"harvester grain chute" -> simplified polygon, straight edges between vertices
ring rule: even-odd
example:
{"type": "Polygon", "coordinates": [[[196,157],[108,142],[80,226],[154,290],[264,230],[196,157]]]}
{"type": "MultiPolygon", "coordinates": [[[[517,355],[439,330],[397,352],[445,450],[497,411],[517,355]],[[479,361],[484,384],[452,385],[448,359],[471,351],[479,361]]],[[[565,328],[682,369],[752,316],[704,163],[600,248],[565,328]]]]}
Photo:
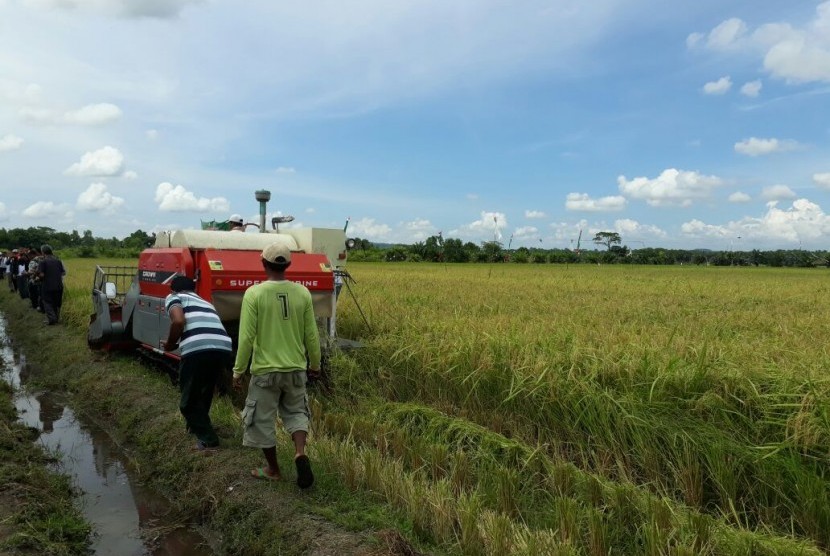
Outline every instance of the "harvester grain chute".
{"type": "Polygon", "coordinates": [[[292,263],[286,274],[287,279],[303,284],[311,293],[324,354],[338,346],[354,347],[354,342],[337,338],[337,298],[344,280],[350,279],[345,267],[349,245],[353,244],[341,229],[310,228],[294,228],[277,231],[277,218],[272,223],[274,230],[265,228],[266,204],[270,199],[269,191],[256,191],[256,197],[260,204],[259,234],[208,230],[180,230],[156,234],[155,244],[141,252],[137,268],[97,266],[93,280],[92,295],[93,309],[88,330],[88,343],[91,348],[109,351],[139,348],[163,361],[174,364],[179,358],[179,352],[164,352],[163,347],[171,323],[163,305],[173,277],[183,275],[195,280],[197,294],[213,303],[226,328],[236,343],[243,294],[247,288],[265,279],[260,254],[266,246],[278,242],[292,250],[292,263]]]}

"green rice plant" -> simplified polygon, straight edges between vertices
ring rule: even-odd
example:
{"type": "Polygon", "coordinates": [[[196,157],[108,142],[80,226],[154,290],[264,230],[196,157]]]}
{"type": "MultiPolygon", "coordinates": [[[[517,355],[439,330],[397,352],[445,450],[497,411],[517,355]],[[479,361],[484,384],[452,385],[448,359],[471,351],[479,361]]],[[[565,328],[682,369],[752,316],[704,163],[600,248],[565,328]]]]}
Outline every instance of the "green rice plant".
{"type": "MultiPolygon", "coordinates": [[[[648,551],[661,554],[687,547],[697,547],[705,553],[725,554],[743,542],[726,520],[714,521],[711,517],[694,512],[666,498],[659,498],[633,484],[609,482],[581,471],[570,465],[550,460],[544,453],[499,435],[483,427],[413,404],[385,404],[377,407],[371,418],[357,414],[332,416],[328,421],[336,424],[341,433],[331,427],[322,432],[329,443],[339,438],[364,450],[375,450],[376,443],[371,436],[394,428],[403,438],[403,444],[417,450],[428,450],[431,443],[450,447],[445,465],[452,469],[454,461],[462,461],[470,479],[464,486],[463,503],[510,520],[535,533],[554,531],[558,543],[591,553],[600,553],[604,546],[628,547],[628,551],[648,551]],[[356,430],[364,431],[360,438],[350,433],[356,430]],[[359,426],[350,424],[362,420],[359,426]]],[[[419,501],[431,498],[432,521],[449,523],[448,515],[453,515],[458,539],[471,538],[470,518],[455,501],[453,478],[436,480],[427,467],[412,466],[406,454],[397,459],[388,452],[381,460],[394,471],[384,475],[384,494],[402,509],[424,519],[425,506],[403,502],[407,496],[417,496],[419,501]],[[413,482],[421,482],[426,490],[415,490],[413,482]],[[448,508],[455,507],[435,515],[437,507],[448,508]]],[[[783,553],[811,552],[808,544],[797,542],[781,545],[779,541],[762,533],[757,536],[761,547],[772,543],[783,553]]],[[[431,532],[446,542],[448,527],[443,533],[431,532]]],[[[504,536],[499,533],[494,538],[501,543],[504,536]]]]}
{"type": "MultiPolygon", "coordinates": [[[[633,552],[643,552],[647,544],[662,553],[797,553],[804,537],[830,549],[830,489],[825,466],[830,449],[830,357],[819,341],[830,333],[830,289],[823,271],[765,269],[447,265],[352,265],[359,282],[358,295],[373,326],[368,330],[350,298],[340,296],[339,333],[364,341],[362,350],[332,358],[334,390],[315,410],[314,424],[322,436],[348,441],[332,460],[358,459],[342,469],[345,484],[371,491],[361,450],[377,451],[367,474],[389,504],[416,517],[429,509],[406,500],[444,482],[457,499],[474,500],[496,515],[490,526],[502,531],[504,518],[513,523],[512,550],[519,551],[558,529],[543,510],[559,499],[573,500],[579,512],[576,540],[562,549],[587,551],[601,541],[615,547],[621,538],[633,552]],[[624,519],[633,512],[636,530],[624,519]],[[533,540],[523,544],[524,526],[533,540]]],[[[91,267],[89,261],[68,261],[66,320],[82,329],[88,320],[91,267]]],[[[484,536],[479,544],[466,527],[471,553],[505,535],[484,536]]],[[[219,407],[216,421],[233,425],[228,411],[219,407]]],[[[456,538],[463,537],[460,517],[454,526],[456,538]]],[[[425,522],[420,534],[435,534],[425,522]]]]}

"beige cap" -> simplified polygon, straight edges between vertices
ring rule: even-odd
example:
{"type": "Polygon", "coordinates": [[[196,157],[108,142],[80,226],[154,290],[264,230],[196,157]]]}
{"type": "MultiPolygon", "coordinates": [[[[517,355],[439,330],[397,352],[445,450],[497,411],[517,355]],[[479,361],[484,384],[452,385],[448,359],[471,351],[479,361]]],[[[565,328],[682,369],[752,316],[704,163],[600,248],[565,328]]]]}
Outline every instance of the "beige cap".
{"type": "Polygon", "coordinates": [[[287,263],[291,261],[291,251],[287,246],[281,243],[273,243],[265,248],[262,252],[261,256],[265,260],[272,263],[287,263]]]}

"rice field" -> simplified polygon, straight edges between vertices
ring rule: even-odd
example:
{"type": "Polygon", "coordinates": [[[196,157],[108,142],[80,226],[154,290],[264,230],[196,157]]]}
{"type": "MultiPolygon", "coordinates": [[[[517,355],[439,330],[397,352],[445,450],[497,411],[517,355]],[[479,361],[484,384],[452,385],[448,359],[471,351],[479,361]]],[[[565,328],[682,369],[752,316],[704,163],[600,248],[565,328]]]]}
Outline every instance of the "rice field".
{"type": "MultiPolygon", "coordinates": [[[[363,341],[365,348],[332,358],[332,392],[314,397],[314,456],[354,490],[369,491],[407,518],[415,535],[451,554],[819,554],[830,548],[830,491],[828,481],[830,387],[827,380],[830,292],[826,270],[623,266],[364,264],[351,264],[355,292],[371,326],[365,325],[348,294],[341,294],[339,334],[363,341]]],[[[65,317],[76,326],[86,327],[93,261],[69,260],[65,317]]]]}

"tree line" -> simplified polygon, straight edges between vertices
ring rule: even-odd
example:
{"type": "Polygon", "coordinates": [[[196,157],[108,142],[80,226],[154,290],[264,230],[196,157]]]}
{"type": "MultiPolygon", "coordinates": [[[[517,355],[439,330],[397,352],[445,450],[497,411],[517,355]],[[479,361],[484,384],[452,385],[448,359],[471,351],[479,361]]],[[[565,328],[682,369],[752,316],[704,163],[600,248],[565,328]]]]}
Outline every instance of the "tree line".
{"type": "MultiPolygon", "coordinates": [[[[355,238],[356,244],[348,257],[353,261],[394,262],[437,262],[456,263],[477,262],[555,264],[636,264],[659,265],[692,264],[696,265],[798,267],[830,266],[830,252],[824,250],[808,251],[799,249],[779,250],[740,250],[670,249],[655,247],[632,249],[622,244],[622,238],[616,232],[599,232],[589,242],[605,249],[550,249],[521,247],[512,249],[497,241],[477,243],[435,235],[416,243],[391,245],[375,244],[366,239],[355,238]]],[[[155,235],[139,229],[122,238],[96,238],[91,230],[63,232],[44,226],[26,228],[0,229],[0,250],[39,246],[47,242],[64,257],[79,257],[136,258],[141,251],[155,242],[155,235]]]]}
{"type": "Polygon", "coordinates": [[[137,257],[141,250],[154,243],[156,234],[149,234],[140,229],[123,238],[112,237],[108,238],[95,237],[91,230],[64,232],[45,226],[36,227],[7,229],[0,227],[0,250],[10,250],[16,248],[24,248],[39,247],[44,244],[48,244],[64,257],[84,257],[133,258],[137,257]]]}
{"type": "Polygon", "coordinates": [[[436,235],[414,244],[376,245],[366,239],[356,238],[356,245],[348,257],[352,261],[393,262],[439,262],[454,263],[477,262],[483,263],[588,264],[635,264],[658,265],[692,264],[697,265],[730,266],[814,267],[819,266],[830,266],[830,251],[807,251],[799,249],[775,250],[727,250],[719,251],[703,249],[670,249],[658,247],[647,247],[632,249],[622,244],[619,234],[612,232],[600,232],[590,242],[605,249],[581,249],[521,247],[512,250],[497,241],[487,241],[479,244],[436,235]]]}

